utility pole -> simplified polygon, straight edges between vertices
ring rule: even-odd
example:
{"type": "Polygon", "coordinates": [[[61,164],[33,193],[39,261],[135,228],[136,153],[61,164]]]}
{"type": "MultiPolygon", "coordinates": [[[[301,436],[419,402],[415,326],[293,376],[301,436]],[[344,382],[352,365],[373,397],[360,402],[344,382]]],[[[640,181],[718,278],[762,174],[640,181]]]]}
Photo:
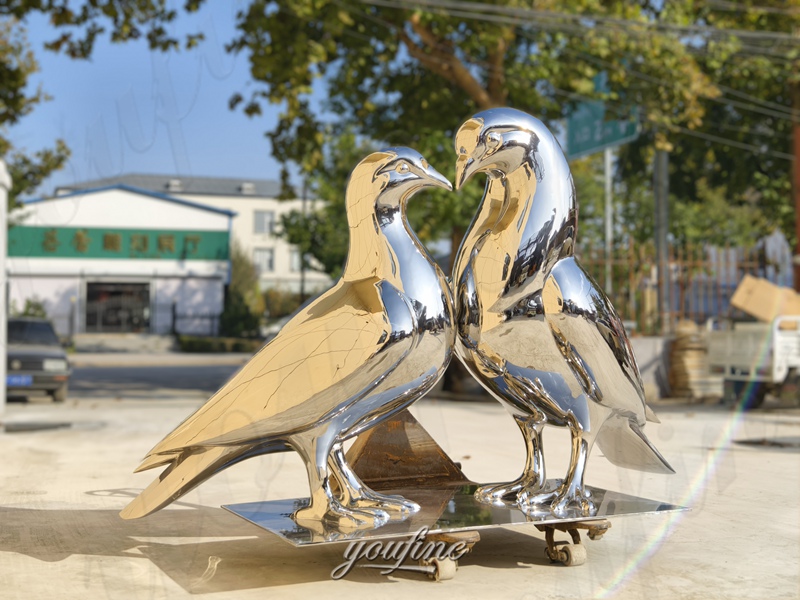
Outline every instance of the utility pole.
{"type": "MultiPolygon", "coordinates": [[[[304,303],[306,299],[305,288],[306,260],[304,251],[301,247],[300,252],[300,304],[304,303]]],[[[307,215],[307,178],[303,178],[301,211],[304,217],[307,215]]]]}
{"type": "Polygon", "coordinates": [[[613,248],[613,210],[612,187],[612,151],[611,147],[606,147],[604,151],[605,204],[605,283],[604,290],[606,294],[610,296],[613,292],[612,260],[613,248]]]}
{"type": "Polygon", "coordinates": [[[7,199],[12,183],[4,161],[0,158],[0,233],[2,233],[2,240],[0,240],[0,432],[4,431],[5,423],[7,347],[7,318],[8,314],[7,297],[6,257],[7,253],[7,234],[8,230],[7,219],[7,199]]]}
{"type": "Polygon", "coordinates": [[[794,290],[800,292],[800,82],[792,84],[793,108],[793,119],[792,123],[793,141],[793,150],[794,160],[792,168],[792,188],[794,200],[795,212],[795,232],[796,240],[795,253],[793,263],[794,267],[793,272],[794,290]]]}
{"type": "Polygon", "coordinates": [[[668,194],[669,190],[668,169],[668,153],[664,150],[656,149],[654,161],[655,229],[658,272],[658,305],[661,322],[661,335],[669,335],[671,331],[670,283],[668,255],[668,194]]]}

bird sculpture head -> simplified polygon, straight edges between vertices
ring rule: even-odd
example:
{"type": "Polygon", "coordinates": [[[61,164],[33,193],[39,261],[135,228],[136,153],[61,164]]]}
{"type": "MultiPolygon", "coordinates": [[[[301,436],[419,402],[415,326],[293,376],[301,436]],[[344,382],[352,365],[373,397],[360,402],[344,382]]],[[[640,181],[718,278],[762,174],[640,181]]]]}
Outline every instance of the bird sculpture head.
{"type": "Polygon", "coordinates": [[[402,207],[409,198],[421,189],[428,187],[439,187],[452,191],[452,184],[426,161],[419,152],[407,147],[394,147],[375,152],[363,159],[353,170],[348,189],[348,214],[357,218],[362,216],[366,207],[369,211],[373,206],[364,207],[366,197],[374,199],[374,207],[378,209],[396,209],[402,207]]]}
{"type": "MultiPolygon", "coordinates": [[[[526,163],[535,171],[541,167],[535,158],[541,144],[554,144],[558,148],[557,142],[545,125],[538,119],[521,111],[508,108],[496,108],[478,113],[461,126],[455,136],[455,149],[458,156],[456,166],[456,189],[460,188],[471,176],[479,172],[486,173],[490,178],[494,177],[503,178],[526,163]]],[[[564,157],[559,148],[558,153],[564,157]]]]}
{"type": "Polygon", "coordinates": [[[395,147],[372,153],[361,161],[353,170],[348,186],[346,204],[348,222],[350,227],[350,248],[343,278],[348,281],[374,276],[382,276],[395,270],[390,266],[394,261],[387,253],[392,251],[385,242],[379,241],[391,226],[401,225],[399,230],[408,231],[407,224],[404,224],[406,203],[408,199],[423,188],[436,187],[452,190],[452,184],[427,162],[419,152],[405,147],[395,147]]]}

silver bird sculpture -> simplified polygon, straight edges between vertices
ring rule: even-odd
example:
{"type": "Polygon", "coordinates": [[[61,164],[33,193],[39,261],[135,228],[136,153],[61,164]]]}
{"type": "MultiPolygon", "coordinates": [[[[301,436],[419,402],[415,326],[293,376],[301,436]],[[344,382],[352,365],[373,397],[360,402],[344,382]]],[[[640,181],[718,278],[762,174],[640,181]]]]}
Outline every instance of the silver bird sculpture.
{"type": "Polygon", "coordinates": [[[370,154],[352,171],[345,196],[350,239],[346,266],[338,283],[301,311],[235,375],[201,407],[152,449],[136,472],[166,465],[166,469],[120,513],[123,518],[139,518],[162,508],[219,471],[246,458],[289,447],[300,454],[306,466],[310,490],[309,505],[294,513],[296,523],[320,531],[320,522],[344,532],[379,526],[391,518],[400,520],[420,507],[400,497],[378,494],[364,485],[346,463],[342,443],[406,408],[433,387],[451,359],[454,332],[451,296],[447,280],[410,228],[405,215],[407,201],[419,190],[433,186],[452,190],[451,184],[416,151],[397,147],[370,154]]]}
{"type": "Polygon", "coordinates": [[[646,420],[657,420],[645,403],[640,373],[621,321],[605,294],[573,256],[577,222],[577,203],[571,172],[557,140],[541,121],[519,110],[500,108],[480,112],[461,126],[456,135],[456,190],[477,173],[486,173],[487,181],[483,200],[455,258],[453,280],[457,330],[455,352],[474,377],[508,409],[523,433],[527,455],[523,473],[516,481],[482,486],[475,494],[480,501],[494,504],[515,503],[527,514],[549,512],[559,517],[597,514],[584,480],[587,461],[595,441],[612,464],[666,474],[674,471],[642,432],[646,420]],[[541,435],[546,425],[569,428],[572,437],[571,458],[566,476],[556,489],[547,489],[541,435]]]}

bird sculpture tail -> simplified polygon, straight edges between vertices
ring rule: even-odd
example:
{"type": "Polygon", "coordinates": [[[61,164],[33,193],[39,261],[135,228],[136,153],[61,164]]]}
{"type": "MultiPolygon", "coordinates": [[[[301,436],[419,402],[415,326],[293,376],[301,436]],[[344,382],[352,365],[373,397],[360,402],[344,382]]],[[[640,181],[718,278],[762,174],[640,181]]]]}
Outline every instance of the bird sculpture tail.
{"type": "Polygon", "coordinates": [[[634,420],[620,419],[613,419],[606,422],[598,435],[597,444],[609,461],[618,466],[643,471],[664,474],[675,474],[674,470],[646,436],[639,425],[634,420]]]}
{"type": "Polygon", "coordinates": [[[215,473],[234,463],[245,450],[239,447],[221,446],[213,446],[200,449],[188,449],[176,454],[164,457],[156,455],[147,458],[137,471],[144,470],[166,464],[170,464],[167,469],[121,511],[120,516],[125,519],[133,519],[143,517],[164,507],[189,491],[215,473]]]}

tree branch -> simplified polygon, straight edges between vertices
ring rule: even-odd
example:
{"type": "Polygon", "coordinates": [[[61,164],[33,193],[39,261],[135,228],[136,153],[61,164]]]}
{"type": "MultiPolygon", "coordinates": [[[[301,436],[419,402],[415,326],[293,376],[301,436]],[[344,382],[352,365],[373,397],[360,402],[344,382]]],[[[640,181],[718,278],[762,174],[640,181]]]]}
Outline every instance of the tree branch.
{"type": "Polygon", "coordinates": [[[472,98],[481,109],[488,109],[500,105],[473,76],[464,64],[454,53],[451,45],[443,41],[421,22],[418,13],[410,17],[409,21],[413,30],[424,44],[424,48],[415,43],[403,29],[398,29],[399,37],[408,48],[410,54],[431,71],[441,76],[460,88],[472,98]]]}
{"type": "Polygon", "coordinates": [[[494,103],[499,106],[506,104],[508,92],[506,85],[506,74],[504,66],[505,57],[514,34],[513,29],[506,28],[500,37],[494,50],[490,53],[488,58],[489,70],[487,90],[494,103]]]}

